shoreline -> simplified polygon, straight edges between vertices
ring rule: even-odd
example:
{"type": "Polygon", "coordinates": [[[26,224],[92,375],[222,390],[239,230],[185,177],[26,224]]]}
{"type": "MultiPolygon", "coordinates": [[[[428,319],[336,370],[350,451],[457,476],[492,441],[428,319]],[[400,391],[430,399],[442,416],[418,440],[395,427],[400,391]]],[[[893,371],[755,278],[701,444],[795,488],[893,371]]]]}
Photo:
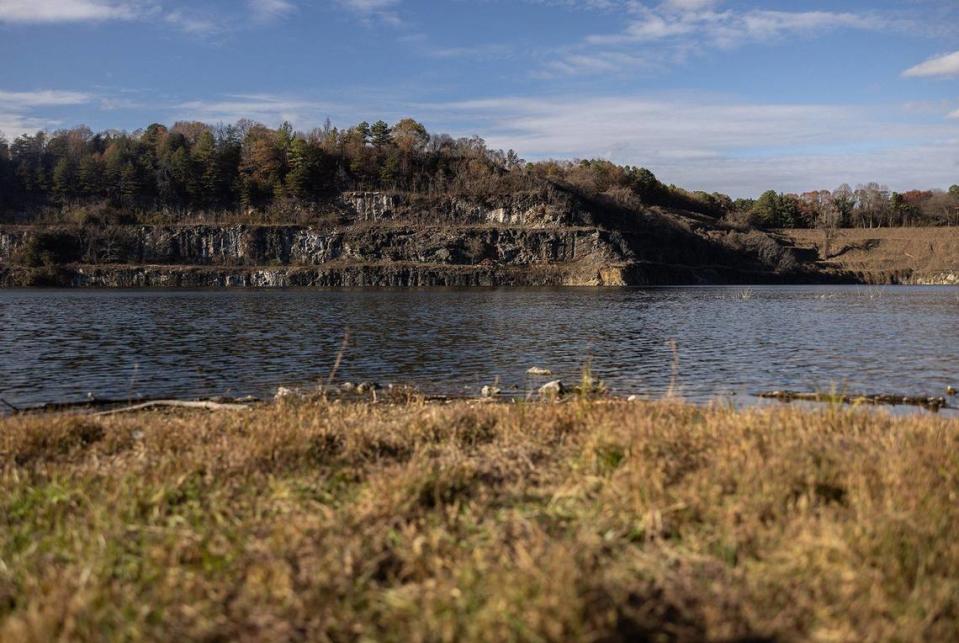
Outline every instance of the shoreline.
{"type": "Polygon", "coordinates": [[[250,225],[0,226],[0,287],[151,288],[242,288],[349,287],[386,288],[576,286],[595,287],[696,285],[823,284],[887,285],[959,285],[959,228],[839,229],[831,243],[830,257],[823,259],[822,230],[781,230],[740,232],[730,229],[698,228],[706,224],[689,220],[689,229],[634,223],[622,229],[605,227],[594,221],[548,225],[507,224],[439,225],[399,220],[378,220],[334,225],[250,225]]]}

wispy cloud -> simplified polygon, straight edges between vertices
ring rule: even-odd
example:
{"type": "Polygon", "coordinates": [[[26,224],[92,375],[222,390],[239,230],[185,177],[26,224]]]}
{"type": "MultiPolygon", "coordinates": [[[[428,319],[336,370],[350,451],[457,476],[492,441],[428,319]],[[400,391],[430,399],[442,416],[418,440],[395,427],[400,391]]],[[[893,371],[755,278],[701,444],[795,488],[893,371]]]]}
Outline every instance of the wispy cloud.
{"type": "Polygon", "coordinates": [[[107,0],[0,0],[0,22],[21,23],[93,22],[112,20],[131,20],[139,17],[139,4],[127,1],[107,0]]]}
{"type": "Polygon", "coordinates": [[[293,97],[268,94],[236,94],[227,96],[217,100],[199,100],[183,102],[173,106],[172,110],[177,118],[195,119],[210,122],[233,122],[243,119],[249,119],[259,121],[269,125],[276,125],[283,121],[289,121],[295,124],[318,123],[323,114],[332,110],[335,106],[325,102],[293,97]]]}
{"type": "Polygon", "coordinates": [[[96,97],[89,94],[71,91],[51,90],[21,91],[0,91],[0,131],[12,138],[28,132],[54,127],[62,123],[57,119],[38,115],[38,110],[42,111],[60,107],[66,107],[87,104],[95,101],[96,97]]]}
{"type": "Polygon", "coordinates": [[[267,23],[293,13],[298,8],[292,0],[247,0],[243,3],[232,4],[227,8],[218,8],[200,2],[175,2],[167,0],[0,0],[0,22],[15,24],[94,23],[116,20],[144,20],[151,18],[187,34],[206,36],[241,30],[249,26],[267,23]]]}
{"type": "Polygon", "coordinates": [[[0,138],[9,141],[25,133],[41,130],[50,125],[49,121],[27,117],[21,114],[15,113],[8,113],[0,109],[0,138]]]}
{"type": "Polygon", "coordinates": [[[247,5],[255,20],[263,22],[280,18],[290,14],[296,11],[296,5],[288,0],[247,0],[247,5]]]}
{"type": "Polygon", "coordinates": [[[227,29],[230,24],[226,21],[215,17],[188,10],[174,9],[163,15],[163,22],[187,34],[201,36],[207,36],[220,33],[227,29]]]}
{"type": "Polygon", "coordinates": [[[794,35],[821,35],[827,32],[840,29],[855,29],[874,30],[883,28],[889,23],[879,16],[821,11],[796,12],[761,10],[751,10],[746,12],[701,10],[664,11],[664,7],[654,10],[641,8],[639,18],[630,21],[626,28],[620,33],[594,35],[587,38],[587,42],[598,44],[636,43],[660,41],[677,37],[694,36],[698,42],[722,47],[732,47],[753,42],[766,42],[794,35]]]}
{"type": "Polygon", "coordinates": [[[663,8],[684,11],[698,11],[711,8],[721,3],[720,0],[666,0],[663,4],[663,8]]]}
{"type": "Polygon", "coordinates": [[[19,108],[53,106],[77,105],[91,102],[94,98],[88,94],[70,91],[46,90],[23,92],[0,91],[0,107],[7,108],[19,108]]]}
{"type": "Polygon", "coordinates": [[[397,12],[397,8],[400,3],[400,0],[338,0],[340,5],[364,19],[369,20],[375,19],[389,24],[396,25],[402,24],[402,20],[397,12]]]}
{"type": "Polygon", "coordinates": [[[594,73],[617,73],[628,72],[640,69],[654,69],[660,64],[657,60],[644,55],[620,51],[598,51],[593,53],[577,52],[568,53],[560,58],[546,63],[543,70],[533,75],[547,78],[559,75],[574,75],[594,73]]]}
{"type": "Polygon", "coordinates": [[[959,76],[959,51],[953,53],[939,56],[930,59],[907,70],[902,74],[906,77],[936,77],[959,76]]]}
{"type": "Polygon", "coordinates": [[[655,6],[632,2],[626,6],[625,24],[618,32],[589,34],[579,45],[567,49],[560,58],[547,64],[546,72],[574,74],[602,71],[629,71],[641,63],[646,67],[661,69],[684,61],[711,48],[730,49],[748,44],[781,42],[793,37],[814,37],[838,30],[882,30],[892,26],[893,21],[878,14],[820,11],[792,11],[720,9],[721,0],[666,0],[655,6]],[[625,69],[611,63],[618,57],[626,63],[625,69]]]}
{"type": "Polygon", "coordinates": [[[489,43],[485,44],[457,46],[455,47],[431,47],[425,49],[426,53],[431,56],[437,58],[461,58],[484,59],[493,59],[506,57],[510,55],[515,51],[513,46],[501,43],[489,43]]]}

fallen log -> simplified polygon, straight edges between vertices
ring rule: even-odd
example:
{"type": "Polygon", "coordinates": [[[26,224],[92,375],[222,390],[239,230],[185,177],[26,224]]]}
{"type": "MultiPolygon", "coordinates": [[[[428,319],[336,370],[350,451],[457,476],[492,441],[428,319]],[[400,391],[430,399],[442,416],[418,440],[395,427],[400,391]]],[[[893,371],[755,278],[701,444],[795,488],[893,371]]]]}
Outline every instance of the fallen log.
{"type": "Polygon", "coordinates": [[[861,394],[853,395],[834,393],[807,393],[788,391],[773,391],[755,395],[763,399],[773,399],[785,402],[802,401],[854,405],[905,405],[921,407],[936,412],[949,407],[945,398],[938,397],[911,396],[888,394],[861,394]]]}
{"type": "Polygon", "coordinates": [[[94,413],[92,417],[100,417],[133,412],[157,408],[177,408],[198,409],[214,411],[245,411],[251,408],[249,404],[227,403],[222,403],[207,401],[156,400],[111,410],[94,413]]]}

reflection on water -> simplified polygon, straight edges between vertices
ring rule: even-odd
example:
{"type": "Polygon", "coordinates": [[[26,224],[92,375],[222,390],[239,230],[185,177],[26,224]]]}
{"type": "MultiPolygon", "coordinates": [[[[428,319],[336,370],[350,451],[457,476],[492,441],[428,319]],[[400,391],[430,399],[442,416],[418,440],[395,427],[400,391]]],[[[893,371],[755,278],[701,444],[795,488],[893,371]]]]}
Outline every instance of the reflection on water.
{"type": "Polygon", "coordinates": [[[678,384],[683,397],[697,401],[778,388],[941,395],[947,385],[959,383],[959,290],[953,288],[771,287],[712,287],[708,288],[363,291],[0,291],[0,396],[17,405],[83,399],[90,392],[102,398],[268,394],[278,385],[299,385],[327,378],[347,327],[352,337],[337,379],[413,383],[432,393],[473,393],[497,379],[504,389],[523,391],[535,386],[524,373],[532,366],[548,367],[559,377],[574,381],[587,361],[616,393],[660,396],[669,388],[674,363],[670,340],[678,342],[678,384]]]}

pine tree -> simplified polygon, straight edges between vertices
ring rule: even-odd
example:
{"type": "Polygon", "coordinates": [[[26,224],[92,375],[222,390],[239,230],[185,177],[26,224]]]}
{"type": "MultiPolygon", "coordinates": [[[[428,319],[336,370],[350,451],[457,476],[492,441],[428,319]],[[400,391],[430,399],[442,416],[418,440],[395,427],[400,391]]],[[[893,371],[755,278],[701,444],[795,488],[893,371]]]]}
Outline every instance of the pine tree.
{"type": "Polygon", "coordinates": [[[372,142],[375,147],[382,148],[388,145],[392,142],[391,134],[391,130],[387,123],[381,120],[380,120],[373,124],[370,131],[371,131],[372,142]]]}
{"type": "Polygon", "coordinates": [[[207,207],[216,203],[218,199],[218,192],[216,142],[213,135],[209,130],[205,130],[198,137],[196,143],[191,147],[192,166],[196,175],[195,179],[191,184],[191,192],[190,196],[192,203],[200,207],[207,207]]]}
{"type": "Polygon", "coordinates": [[[122,205],[126,207],[135,207],[140,200],[142,184],[140,176],[136,167],[132,162],[128,161],[121,170],[119,191],[122,205]]]}
{"type": "Polygon", "coordinates": [[[360,136],[361,140],[364,145],[370,143],[371,133],[371,128],[368,122],[364,121],[357,125],[353,130],[360,136]]]}
{"type": "Polygon", "coordinates": [[[101,196],[103,191],[103,169],[102,165],[97,158],[91,155],[84,155],[80,160],[78,165],[77,176],[78,189],[80,194],[85,197],[94,198],[101,196]]]}
{"type": "Polygon", "coordinates": [[[52,175],[53,189],[56,196],[61,202],[66,202],[79,193],[77,178],[77,167],[75,162],[68,156],[63,156],[57,161],[52,175]]]}
{"type": "Polygon", "coordinates": [[[310,147],[304,139],[298,137],[291,145],[289,157],[290,170],[287,176],[287,183],[291,196],[302,199],[309,199],[312,195],[312,181],[314,170],[310,147]]]}

